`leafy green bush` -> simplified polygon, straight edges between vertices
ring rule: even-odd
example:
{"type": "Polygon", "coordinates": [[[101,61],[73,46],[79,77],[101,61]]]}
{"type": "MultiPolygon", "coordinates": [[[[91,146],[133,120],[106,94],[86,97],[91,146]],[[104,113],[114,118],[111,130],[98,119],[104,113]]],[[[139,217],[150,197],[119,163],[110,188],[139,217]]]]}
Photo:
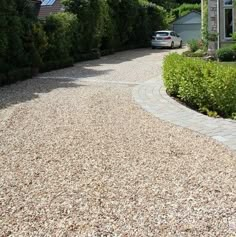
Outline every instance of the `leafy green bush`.
{"type": "Polygon", "coordinates": [[[211,114],[218,114],[225,117],[232,117],[236,110],[236,68],[220,65],[216,62],[208,62],[198,59],[191,59],[181,55],[175,54],[171,54],[166,57],[164,61],[164,73],[163,73],[165,85],[169,94],[177,97],[192,107],[202,111],[211,111],[211,114]]]}
{"type": "Polygon", "coordinates": [[[201,4],[191,4],[185,3],[181,5],[173,10],[172,9],[172,14],[174,14],[176,18],[183,16],[193,11],[201,12],[201,4]]]}
{"type": "Polygon", "coordinates": [[[150,37],[153,31],[159,30],[167,27],[167,13],[163,8],[151,3],[147,0],[124,0],[120,1],[114,0],[95,0],[91,1],[79,0],[63,0],[67,10],[77,15],[78,22],[77,33],[78,31],[77,40],[74,49],[77,58],[79,54],[90,53],[93,49],[98,49],[102,51],[107,50],[111,50],[111,52],[117,51],[125,49],[149,46],[150,42],[150,37]]]}
{"type": "Polygon", "coordinates": [[[207,32],[207,40],[210,41],[216,42],[218,38],[219,34],[215,32],[207,32]]]}
{"type": "Polygon", "coordinates": [[[70,65],[73,63],[71,59],[78,61],[92,59],[121,50],[149,46],[150,42],[150,37],[153,31],[166,28],[169,19],[169,15],[165,9],[148,0],[124,0],[120,1],[114,0],[63,0],[66,11],[62,13],[53,14],[49,16],[42,22],[38,21],[36,17],[34,4],[32,0],[1,0],[0,15],[0,74],[9,75],[8,79],[13,82],[17,79],[13,71],[22,68],[31,67],[33,74],[37,73],[39,68],[42,72],[70,65]]]}
{"type": "Polygon", "coordinates": [[[233,40],[236,41],[236,32],[233,32],[232,37],[233,40]]]}
{"type": "Polygon", "coordinates": [[[71,58],[66,58],[68,59],[58,60],[53,60],[46,62],[45,63],[41,65],[40,70],[40,72],[47,72],[49,71],[58,69],[68,67],[73,66],[73,59],[71,58]]]}
{"type": "Polygon", "coordinates": [[[203,42],[201,40],[193,39],[187,42],[189,48],[191,52],[195,52],[200,49],[203,49],[203,42]]]}
{"type": "Polygon", "coordinates": [[[7,75],[2,73],[1,75],[0,73],[0,86],[2,86],[6,84],[7,82],[7,75]]]}
{"type": "Polygon", "coordinates": [[[207,54],[206,53],[204,50],[200,49],[198,49],[198,50],[194,52],[190,51],[186,51],[182,53],[184,56],[191,57],[203,57],[207,54]]]}
{"type": "Polygon", "coordinates": [[[18,81],[22,81],[28,79],[32,77],[32,72],[30,67],[26,68],[23,68],[15,69],[9,72],[8,71],[7,78],[7,82],[4,84],[9,84],[14,83],[18,81]]]}
{"type": "Polygon", "coordinates": [[[235,59],[235,50],[231,47],[224,47],[226,48],[221,48],[217,50],[216,54],[218,59],[221,61],[234,61],[235,59]]]}
{"type": "Polygon", "coordinates": [[[72,53],[74,44],[73,39],[73,34],[77,25],[77,20],[75,15],[68,13],[56,13],[58,14],[53,14],[47,17],[44,25],[44,29],[46,33],[47,41],[47,45],[42,57],[44,62],[53,61],[62,61],[65,59],[70,58],[72,53]]]}
{"type": "Polygon", "coordinates": [[[92,51],[87,53],[80,53],[80,54],[76,56],[75,61],[78,62],[83,61],[96,59],[100,58],[101,55],[100,52],[101,51],[95,50],[92,51]]]}

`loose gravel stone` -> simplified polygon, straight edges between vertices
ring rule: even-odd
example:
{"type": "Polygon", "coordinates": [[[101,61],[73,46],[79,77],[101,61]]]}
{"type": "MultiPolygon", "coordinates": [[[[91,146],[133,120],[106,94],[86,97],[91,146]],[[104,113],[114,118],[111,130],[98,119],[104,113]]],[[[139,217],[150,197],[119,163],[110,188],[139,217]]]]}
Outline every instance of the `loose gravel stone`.
{"type": "Polygon", "coordinates": [[[134,85],[119,82],[131,82],[139,83],[161,74],[161,64],[163,57],[167,52],[156,50],[134,50],[120,53],[97,60],[78,64],[72,68],[60,70],[40,75],[45,78],[30,80],[5,87],[0,89],[0,231],[0,236],[151,236],[236,236],[236,155],[224,146],[209,138],[160,120],[142,110],[132,99],[132,92],[134,85]]]}

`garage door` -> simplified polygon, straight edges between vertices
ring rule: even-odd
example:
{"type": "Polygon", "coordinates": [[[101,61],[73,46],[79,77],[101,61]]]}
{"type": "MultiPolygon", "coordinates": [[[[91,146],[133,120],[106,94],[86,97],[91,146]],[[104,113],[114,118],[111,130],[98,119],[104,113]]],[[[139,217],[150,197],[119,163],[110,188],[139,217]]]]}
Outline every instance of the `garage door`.
{"type": "Polygon", "coordinates": [[[185,43],[192,39],[201,39],[201,24],[177,24],[179,25],[175,24],[173,26],[174,31],[181,36],[181,37],[185,43]]]}

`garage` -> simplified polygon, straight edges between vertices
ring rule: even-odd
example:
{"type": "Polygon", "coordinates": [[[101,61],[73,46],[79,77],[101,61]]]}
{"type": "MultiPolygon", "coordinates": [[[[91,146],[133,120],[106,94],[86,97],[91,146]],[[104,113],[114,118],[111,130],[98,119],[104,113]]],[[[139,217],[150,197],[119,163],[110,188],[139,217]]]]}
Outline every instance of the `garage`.
{"type": "Polygon", "coordinates": [[[181,36],[182,39],[185,43],[193,39],[201,39],[201,13],[194,11],[193,11],[184,16],[179,18],[175,21],[172,24],[173,31],[174,31],[181,36]]]}

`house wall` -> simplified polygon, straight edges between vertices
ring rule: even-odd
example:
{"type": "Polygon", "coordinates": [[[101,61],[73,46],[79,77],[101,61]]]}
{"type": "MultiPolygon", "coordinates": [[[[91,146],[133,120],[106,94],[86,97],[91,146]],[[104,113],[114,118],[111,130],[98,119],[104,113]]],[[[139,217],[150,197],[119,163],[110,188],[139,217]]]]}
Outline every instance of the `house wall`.
{"type": "MultiPolygon", "coordinates": [[[[217,16],[218,12],[217,7],[217,0],[208,0],[208,28],[209,32],[217,32],[217,16]]],[[[232,40],[228,39],[225,39],[225,31],[224,8],[224,0],[219,0],[219,9],[220,7],[219,14],[220,18],[219,22],[219,26],[220,34],[219,33],[220,39],[220,45],[221,47],[229,45],[231,42],[232,44],[232,40]]],[[[236,7],[234,10],[234,31],[236,31],[236,7]]]]}
{"type": "MultiPolygon", "coordinates": [[[[225,25],[224,14],[224,0],[220,0],[220,38],[221,46],[226,46],[232,43],[232,40],[226,39],[225,38],[225,28],[224,23],[225,25]]],[[[234,23],[233,21],[234,27],[234,32],[236,29],[236,10],[234,6],[234,23]]]]}
{"type": "Polygon", "coordinates": [[[208,31],[211,33],[216,33],[217,31],[217,0],[208,0],[208,31]]]}

